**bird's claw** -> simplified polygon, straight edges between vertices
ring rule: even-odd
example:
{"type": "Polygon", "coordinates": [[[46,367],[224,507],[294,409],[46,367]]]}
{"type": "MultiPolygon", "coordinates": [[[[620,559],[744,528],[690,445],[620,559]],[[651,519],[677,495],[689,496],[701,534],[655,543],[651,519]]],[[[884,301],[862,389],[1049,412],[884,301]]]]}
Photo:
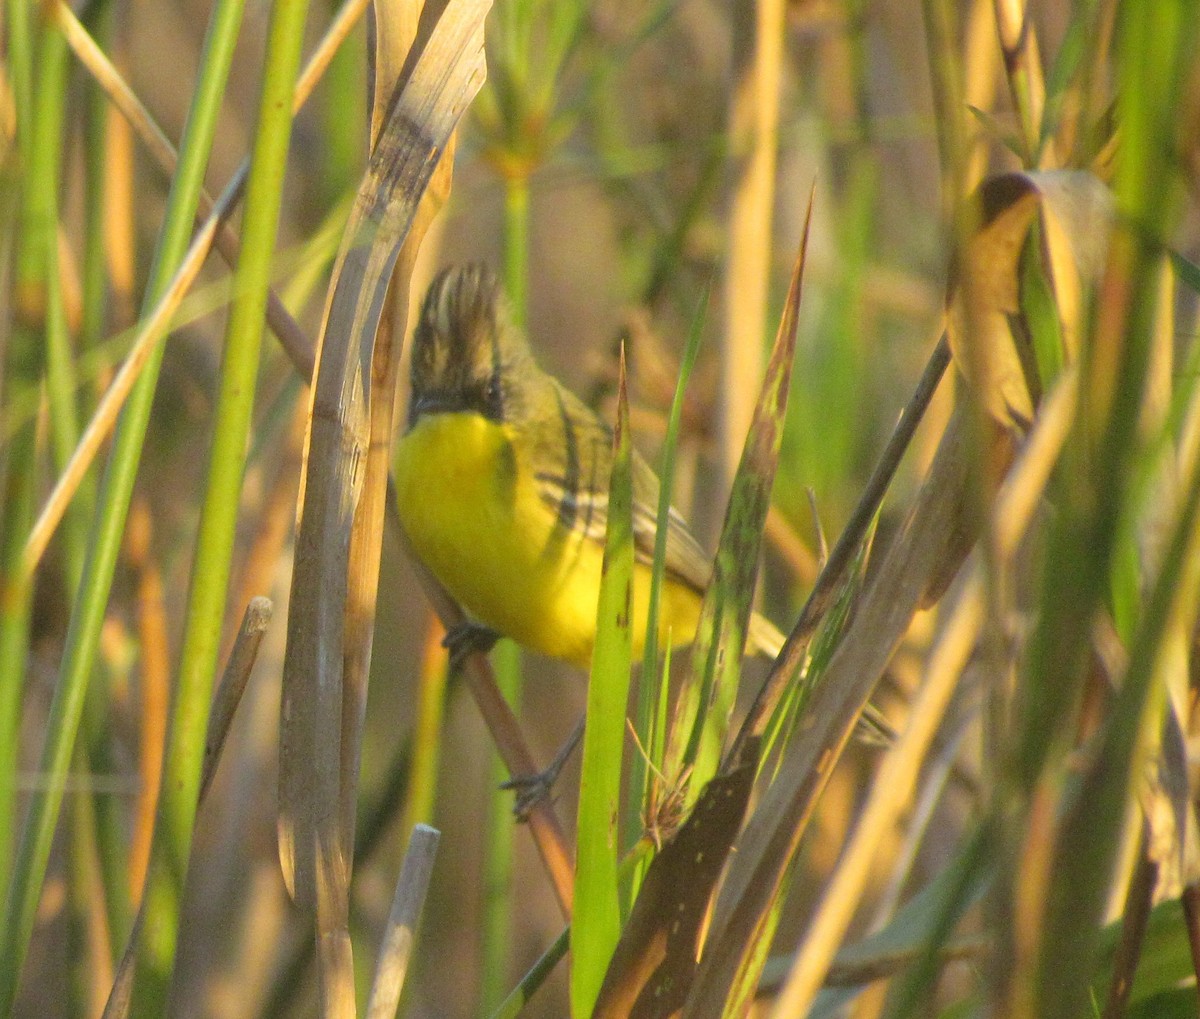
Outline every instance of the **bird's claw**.
{"type": "Polygon", "coordinates": [[[501,784],[500,788],[516,792],[513,813],[519,822],[525,822],[536,805],[550,797],[555,783],[562,768],[560,763],[535,774],[517,776],[501,784]]]}
{"type": "Polygon", "coordinates": [[[500,634],[485,625],[470,620],[466,620],[448,629],[441,643],[449,652],[449,665],[451,673],[458,673],[462,668],[468,656],[475,652],[488,653],[499,639],[500,634]]]}
{"type": "Polygon", "coordinates": [[[553,786],[564,766],[581,741],[584,729],[584,720],[580,719],[575,728],[546,769],[534,774],[514,777],[501,785],[501,789],[517,791],[516,800],[514,804],[514,813],[519,821],[526,821],[533,808],[544,799],[549,797],[553,786]]]}

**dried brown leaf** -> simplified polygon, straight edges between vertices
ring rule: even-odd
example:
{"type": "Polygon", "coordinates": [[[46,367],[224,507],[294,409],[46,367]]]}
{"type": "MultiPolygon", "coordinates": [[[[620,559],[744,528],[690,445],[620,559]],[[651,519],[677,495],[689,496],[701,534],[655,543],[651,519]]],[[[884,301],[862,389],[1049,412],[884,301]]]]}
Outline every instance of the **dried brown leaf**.
{"type": "Polygon", "coordinates": [[[1034,353],[1029,343],[1029,330],[1021,318],[1021,256],[1035,218],[1039,219],[1046,267],[1058,310],[1064,346],[1064,361],[1070,362],[1078,348],[1086,291],[1104,265],[1111,223],[1111,195],[1096,177],[1078,170],[1000,174],[983,182],[978,193],[978,227],[957,257],[948,310],[948,337],[955,361],[991,417],[1005,427],[1028,425],[1040,392],[1034,353]]]}
{"type": "Polygon", "coordinates": [[[281,717],[280,798],[279,832],[281,860],[289,889],[302,901],[312,903],[319,888],[330,900],[331,915],[344,915],[343,889],[349,869],[341,812],[343,683],[351,528],[363,493],[372,438],[371,380],[375,371],[375,338],[392,272],[433,173],[457,122],[483,81],[483,18],[490,4],[484,0],[452,0],[433,28],[379,134],[338,255],[323,328],[314,383],[292,588],[281,717]]]}

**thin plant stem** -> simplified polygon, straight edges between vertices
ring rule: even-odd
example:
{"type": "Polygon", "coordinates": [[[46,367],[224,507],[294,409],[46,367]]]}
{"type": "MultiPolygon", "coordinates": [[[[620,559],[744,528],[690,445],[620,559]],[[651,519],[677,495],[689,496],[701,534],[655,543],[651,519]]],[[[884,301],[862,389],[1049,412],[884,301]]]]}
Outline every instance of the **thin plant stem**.
{"type": "MultiPolygon", "coordinates": [[[[509,794],[499,788],[508,776],[502,762],[493,754],[490,783],[491,791],[487,811],[484,914],[481,953],[480,1001],[485,1010],[492,1008],[506,994],[511,953],[513,837],[514,831],[509,794]]],[[[503,265],[505,286],[517,326],[524,329],[527,319],[527,280],[529,264],[529,181],[519,173],[505,180],[503,265]]],[[[520,703],[521,655],[518,646],[506,641],[497,646],[492,656],[497,685],[502,696],[516,712],[520,703]]]]}

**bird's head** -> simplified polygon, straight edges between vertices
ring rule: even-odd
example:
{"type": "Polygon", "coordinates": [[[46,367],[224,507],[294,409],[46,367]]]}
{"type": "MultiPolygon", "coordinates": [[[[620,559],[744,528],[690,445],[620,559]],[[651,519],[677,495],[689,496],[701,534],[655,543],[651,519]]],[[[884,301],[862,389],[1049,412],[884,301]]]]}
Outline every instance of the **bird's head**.
{"type": "Polygon", "coordinates": [[[518,389],[531,355],[522,331],[513,322],[510,308],[501,286],[490,269],[478,263],[444,269],[434,278],[425,297],[413,337],[409,423],[411,428],[423,414],[475,412],[493,421],[504,421],[512,411],[512,403],[520,398],[518,389]]]}

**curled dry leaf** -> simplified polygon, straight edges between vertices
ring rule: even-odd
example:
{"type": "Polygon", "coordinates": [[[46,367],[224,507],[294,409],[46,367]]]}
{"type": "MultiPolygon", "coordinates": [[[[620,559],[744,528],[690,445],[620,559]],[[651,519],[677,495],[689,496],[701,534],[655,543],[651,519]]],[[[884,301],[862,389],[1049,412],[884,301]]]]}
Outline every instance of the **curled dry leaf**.
{"type": "Polygon", "coordinates": [[[985,180],[978,192],[977,228],[956,258],[948,303],[948,338],[955,362],[991,417],[1005,427],[1027,428],[1046,380],[1040,377],[1022,300],[1027,242],[1036,224],[1041,245],[1040,259],[1058,311],[1063,361],[1068,363],[1078,350],[1086,293],[1104,267],[1113,219],[1113,197],[1099,179],[1083,171],[1050,171],[1002,174],[985,180]]]}

